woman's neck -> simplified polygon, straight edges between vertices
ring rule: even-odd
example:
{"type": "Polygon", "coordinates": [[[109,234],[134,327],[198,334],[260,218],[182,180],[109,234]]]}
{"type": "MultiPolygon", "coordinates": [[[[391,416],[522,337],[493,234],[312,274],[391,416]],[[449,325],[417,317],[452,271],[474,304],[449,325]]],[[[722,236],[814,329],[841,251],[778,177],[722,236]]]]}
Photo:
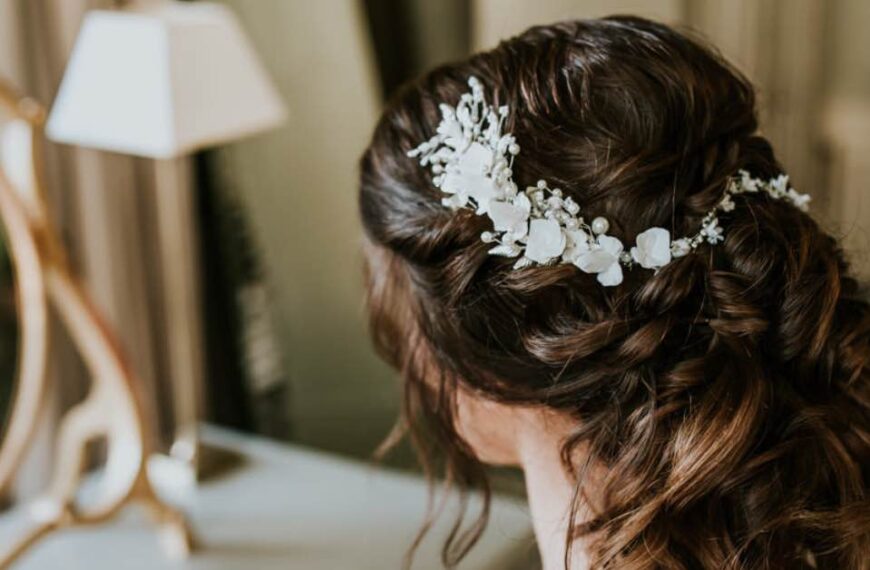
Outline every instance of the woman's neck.
{"type": "MultiPolygon", "coordinates": [[[[565,570],[566,541],[575,487],[561,460],[561,441],[571,427],[557,420],[547,420],[544,425],[526,430],[519,434],[517,450],[521,466],[524,471],[528,499],[536,538],[542,558],[544,570],[565,570]]],[[[584,547],[583,538],[574,541],[571,550],[570,570],[584,570],[588,568],[588,561],[584,547]]],[[[585,504],[580,504],[575,521],[582,521],[590,512],[585,504]]]]}

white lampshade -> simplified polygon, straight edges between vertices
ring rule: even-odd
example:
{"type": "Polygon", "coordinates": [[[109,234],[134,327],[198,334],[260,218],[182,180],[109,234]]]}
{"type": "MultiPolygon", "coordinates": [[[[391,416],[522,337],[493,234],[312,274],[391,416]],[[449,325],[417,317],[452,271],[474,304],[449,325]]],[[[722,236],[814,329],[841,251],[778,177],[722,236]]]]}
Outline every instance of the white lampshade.
{"type": "Polygon", "coordinates": [[[151,0],[135,2],[121,10],[95,10],[86,14],[46,127],[47,137],[58,142],[153,158],[170,158],[278,126],[287,117],[284,105],[232,12],[219,4],[151,0]]]}

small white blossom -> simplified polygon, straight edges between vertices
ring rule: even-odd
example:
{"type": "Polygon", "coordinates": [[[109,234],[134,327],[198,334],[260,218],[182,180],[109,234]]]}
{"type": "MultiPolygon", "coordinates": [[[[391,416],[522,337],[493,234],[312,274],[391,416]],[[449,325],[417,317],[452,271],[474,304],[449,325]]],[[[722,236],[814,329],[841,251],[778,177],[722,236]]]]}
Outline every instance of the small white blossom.
{"type": "Polygon", "coordinates": [[[637,245],[631,249],[631,258],[636,262],[646,269],[658,269],[671,262],[671,247],[670,232],[665,229],[657,227],[653,227],[639,234],[636,239],[637,245]]]}
{"type": "Polygon", "coordinates": [[[803,194],[799,193],[793,189],[789,189],[787,195],[793,205],[803,211],[808,211],[811,198],[810,194],[803,194]]]}
{"type": "Polygon", "coordinates": [[[580,229],[565,230],[566,242],[566,246],[563,255],[563,261],[570,263],[574,263],[579,255],[589,250],[590,246],[591,236],[586,232],[580,229]]]}
{"type": "Polygon", "coordinates": [[[498,188],[495,180],[487,175],[487,171],[492,167],[494,158],[491,150],[478,143],[472,143],[461,155],[453,169],[447,173],[442,183],[441,189],[446,193],[457,194],[462,199],[473,198],[479,214],[484,214],[488,211],[490,200],[496,195],[498,188]]]}
{"type": "Polygon", "coordinates": [[[700,233],[705,237],[707,242],[714,245],[723,241],[724,239],[723,230],[719,224],[717,218],[714,218],[704,225],[700,233]]]}
{"type": "Polygon", "coordinates": [[[535,219],[530,222],[529,233],[526,245],[525,256],[535,262],[541,264],[545,264],[561,256],[566,244],[566,239],[560,227],[559,223],[553,220],[535,219]]]}
{"type": "Polygon", "coordinates": [[[736,206],[732,196],[730,194],[726,194],[720,202],[719,207],[722,211],[726,212],[730,212],[734,210],[736,206]]]}
{"type": "Polygon", "coordinates": [[[528,220],[531,206],[528,198],[524,195],[520,195],[512,202],[491,201],[488,210],[488,214],[493,223],[494,229],[499,232],[506,232],[513,235],[514,240],[519,240],[527,234],[528,230],[528,220]]]}
{"type": "Polygon", "coordinates": [[[692,251],[692,247],[690,241],[686,238],[682,238],[672,242],[671,246],[671,250],[672,256],[676,258],[683,257],[688,254],[692,251]]]}
{"type": "Polygon", "coordinates": [[[463,135],[462,126],[456,118],[448,106],[448,113],[442,105],[442,121],[437,130],[438,134],[444,137],[443,143],[454,149],[461,147],[463,140],[463,135]]]}
{"type": "Polygon", "coordinates": [[[769,188],[768,192],[773,198],[780,199],[786,195],[788,188],[789,179],[788,175],[782,174],[769,181],[768,189],[769,188]]]}
{"type": "Polygon", "coordinates": [[[762,185],[762,181],[751,176],[749,172],[745,170],[740,170],[738,174],[740,178],[739,189],[741,192],[756,193],[762,185]]]}
{"type": "Polygon", "coordinates": [[[527,257],[523,256],[513,265],[513,270],[523,269],[527,267],[531,266],[535,263],[527,257]]]}
{"type": "Polygon", "coordinates": [[[465,207],[469,198],[473,198],[478,214],[484,214],[488,211],[489,203],[496,194],[497,188],[493,180],[487,176],[480,174],[450,173],[446,175],[441,187],[444,192],[457,195],[457,203],[465,207]]]}
{"type": "Polygon", "coordinates": [[[574,262],[576,266],[586,273],[597,273],[597,279],[603,286],[616,286],[623,282],[623,274],[620,262],[620,255],[623,250],[623,245],[620,240],[611,236],[602,235],[597,237],[597,242],[589,250],[579,254],[574,262]]]}
{"type": "Polygon", "coordinates": [[[488,253],[492,255],[507,257],[516,257],[522,252],[522,248],[518,245],[514,244],[503,244],[494,247],[490,249],[488,253]]]}
{"type": "Polygon", "coordinates": [[[564,207],[570,215],[575,216],[579,213],[580,207],[572,198],[569,197],[564,200],[564,207]]]}

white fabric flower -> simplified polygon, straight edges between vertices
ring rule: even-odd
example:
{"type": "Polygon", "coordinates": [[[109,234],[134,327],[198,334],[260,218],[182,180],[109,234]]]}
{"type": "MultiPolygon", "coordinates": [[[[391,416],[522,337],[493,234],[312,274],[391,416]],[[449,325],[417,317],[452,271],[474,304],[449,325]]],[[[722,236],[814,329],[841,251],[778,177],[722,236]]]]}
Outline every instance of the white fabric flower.
{"type": "Polygon", "coordinates": [[[482,174],[488,171],[492,165],[494,158],[493,151],[479,143],[475,142],[468,146],[462,153],[459,159],[458,164],[459,168],[462,173],[475,174],[482,174]]]}
{"type": "Polygon", "coordinates": [[[527,196],[520,194],[511,202],[506,202],[495,200],[491,200],[488,208],[488,214],[494,225],[494,230],[498,232],[506,232],[512,235],[514,240],[519,240],[527,234],[528,230],[528,220],[531,208],[530,202],[527,196]]]}
{"type": "Polygon", "coordinates": [[[730,212],[734,210],[736,206],[732,196],[730,194],[726,194],[720,202],[718,207],[725,212],[730,212]]]}
{"type": "Polygon", "coordinates": [[[658,269],[668,264],[671,260],[671,247],[670,232],[665,229],[657,227],[653,227],[639,234],[636,239],[637,245],[631,249],[631,255],[632,259],[646,269],[658,269]]]}
{"type": "Polygon", "coordinates": [[[677,258],[686,256],[692,251],[692,247],[688,239],[682,238],[673,242],[671,248],[672,256],[677,258]]]}
{"type": "Polygon", "coordinates": [[[473,198],[479,215],[487,213],[490,201],[497,193],[497,182],[486,173],[492,165],[494,157],[493,151],[476,142],[468,146],[461,154],[454,168],[445,175],[441,188],[446,193],[457,194],[463,205],[467,202],[467,198],[473,198]]]}
{"type": "Polygon", "coordinates": [[[566,247],[563,253],[563,261],[573,264],[579,255],[589,250],[590,235],[583,230],[579,229],[565,230],[566,240],[566,247]]]}
{"type": "Polygon", "coordinates": [[[440,188],[445,194],[454,194],[450,198],[451,203],[458,207],[462,207],[466,205],[468,197],[467,193],[463,189],[463,177],[457,172],[449,172],[443,175],[440,188]]]}
{"type": "Polygon", "coordinates": [[[545,264],[560,256],[565,249],[566,239],[558,222],[554,220],[542,219],[533,219],[529,225],[529,234],[526,244],[525,257],[539,264],[545,264]]]}
{"type": "Polygon", "coordinates": [[[781,173],[779,176],[770,180],[769,185],[769,193],[773,198],[779,199],[785,196],[788,190],[789,176],[781,173]]]}
{"type": "Polygon", "coordinates": [[[703,226],[700,234],[705,237],[707,242],[714,245],[723,241],[724,239],[723,230],[717,218],[713,218],[703,226]]]}
{"type": "Polygon", "coordinates": [[[574,262],[576,266],[586,273],[596,273],[598,282],[605,286],[617,286],[623,281],[623,274],[620,262],[620,255],[624,249],[621,241],[611,236],[602,235],[597,237],[597,244],[593,246],[587,251],[579,254],[574,262]]]}
{"type": "Polygon", "coordinates": [[[810,194],[803,194],[799,193],[793,189],[789,189],[787,192],[787,196],[796,207],[803,211],[808,211],[811,198],[810,194]]]}
{"type": "Polygon", "coordinates": [[[461,146],[464,139],[462,126],[456,118],[452,108],[442,104],[442,120],[438,127],[436,132],[444,137],[443,143],[455,150],[461,146]]]}
{"type": "Polygon", "coordinates": [[[739,173],[740,178],[739,189],[739,193],[745,192],[752,193],[758,192],[763,183],[760,179],[754,178],[745,170],[740,170],[739,173]]]}

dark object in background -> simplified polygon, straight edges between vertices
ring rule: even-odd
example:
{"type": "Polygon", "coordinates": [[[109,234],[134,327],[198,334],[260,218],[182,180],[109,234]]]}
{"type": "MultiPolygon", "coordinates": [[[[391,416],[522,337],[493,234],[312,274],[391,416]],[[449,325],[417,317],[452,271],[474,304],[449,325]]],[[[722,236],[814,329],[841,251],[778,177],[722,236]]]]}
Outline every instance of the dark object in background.
{"type": "Polygon", "coordinates": [[[18,354],[18,322],[15,285],[11,262],[7,252],[5,235],[0,231],[0,442],[2,442],[6,422],[10,407],[16,379],[18,354]]]}
{"type": "Polygon", "coordinates": [[[208,151],[196,156],[197,178],[199,182],[198,204],[201,233],[201,250],[205,335],[205,350],[207,418],[217,424],[281,439],[290,438],[290,427],[287,412],[288,384],[272,334],[265,279],[255,239],[251,232],[244,207],[234,196],[231,190],[219,182],[229,178],[213,175],[214,164],[208,151]]]}
{"type": "Polygon", "coordinates": [[[387,98],[400,84],[412,76],[414,70],[417,50],[411,35],[409,2],[400,0],[365,0],[364,5],[378,67],[383,97],[387,98]]]}
{"type": "Polygon", "coordinates": [[[399,85],[436,65],[466,57],[470,51],[471,25],[470,2],[465,0],[379,0],[364,0],[363,5],[368,22],[384,99],[388,98],[399,85]]]}

